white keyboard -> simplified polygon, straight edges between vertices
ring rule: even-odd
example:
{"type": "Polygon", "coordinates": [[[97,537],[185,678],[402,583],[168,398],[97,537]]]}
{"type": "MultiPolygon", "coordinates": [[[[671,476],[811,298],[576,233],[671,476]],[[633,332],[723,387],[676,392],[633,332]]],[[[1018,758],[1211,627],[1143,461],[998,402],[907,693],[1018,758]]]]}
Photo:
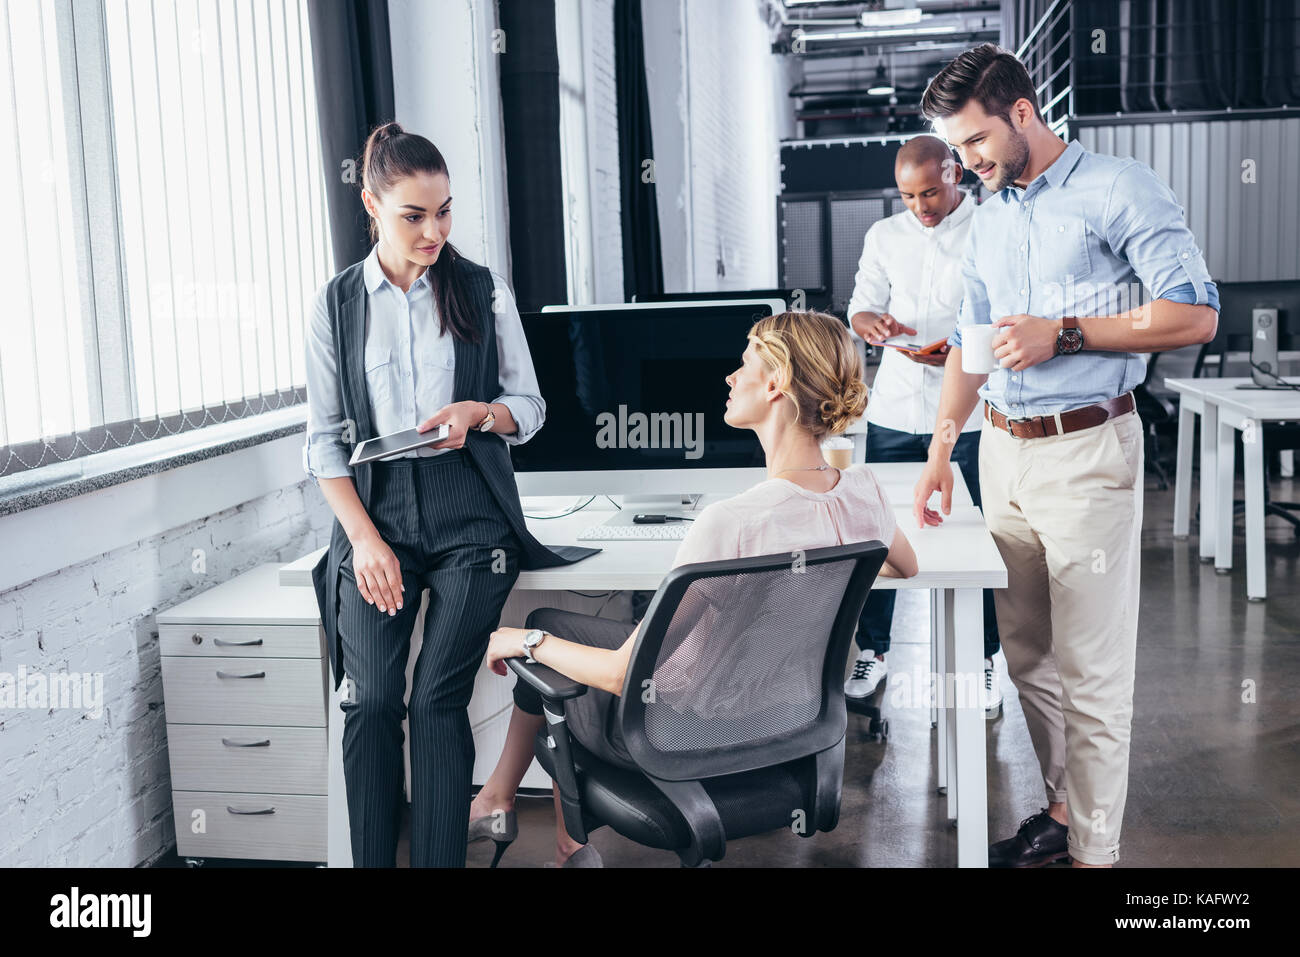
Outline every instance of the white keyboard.
{"type": "Polygon", "coordinates": [[[597,525],[586,528],[577,536],[579,541],[679,541],[685,538],[690,522],[669,522],[664,524],[597,525]]]}

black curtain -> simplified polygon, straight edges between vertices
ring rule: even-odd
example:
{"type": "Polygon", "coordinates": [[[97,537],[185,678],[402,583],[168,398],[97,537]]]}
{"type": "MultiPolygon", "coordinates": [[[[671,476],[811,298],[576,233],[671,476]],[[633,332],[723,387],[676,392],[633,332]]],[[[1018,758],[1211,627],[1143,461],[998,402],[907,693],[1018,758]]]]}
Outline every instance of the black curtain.
{"type": "Polygon", "coordinates": [[[371,248],[367,217],[360,199],[361,177],[360,159],[365,140],[374,126],[394,118],[393,75],[387,0],[307,0],[314,66],[314,80],[319,118],[326,193],[336,271],[366,258],[371,248]]]}
{"type": "Polygon", "coordinates": [[[506,157],[513,291],[521,311],[533,311],[545,305],[567,303],[567,288],[559,107],[559,70],[556,37],[554,0],[499,0],[499,23],[505,39],[505,50],[498,56],[506,157]]]}
{"type": "Polygon", "coordinates": [[[616,0],[614,20],[622,218],[623,268],[625,301],[663,292],[662,255],[655,182],[647,175],[645,161],[654,158],[644,52],[641,0],[616,0]]]}

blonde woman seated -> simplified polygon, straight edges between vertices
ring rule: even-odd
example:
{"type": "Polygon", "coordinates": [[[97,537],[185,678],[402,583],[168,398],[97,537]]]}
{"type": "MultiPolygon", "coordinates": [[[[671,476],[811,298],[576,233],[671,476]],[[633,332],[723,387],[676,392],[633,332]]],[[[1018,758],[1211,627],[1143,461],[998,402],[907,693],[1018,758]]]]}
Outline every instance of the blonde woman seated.
{"type": "MultiPolygon", "coordinates": [[[[918,570],[913,550],[900,528],[875,476],[865,464],[840,471],[826,464],[819,444],[829,435],[838,434],[863,414],[867,401],[860,360],[844,324],[831,315],[811,312],[782,314],[761,319],[751,328],[740,368],[725,378],[730,390],[724,421],[735,428],[753,429],[762,445],[769,478],[743,493],[703,509],[678,548],[673,565],[787,552],[875,539],[889,545],[884,577],[912,577],[918,570]]],[[[639,625],[547,608],[531,613],[527,625],[549,633],[532,653],[539,662],[590,687],[590,691],[566,704],[570,732],[592,753],[619,766],[633,767],[614,718],[639,625]]],[[[534,738],[543,721],[541,699],[527,684],[515,683],[515,705],[500,761],[470,807],[470,839],[491,838],[497,843],[497,859],[517,833],[514,805],[516,792],[533,758],[534,738]]],[[[565,831],[556,789],[556,865],[601,867],[596,849],[573,841],[565,831]]],[[[486,660],[496,673],[506,675],[505,658],[524,657],[523,639],[528,629],[502,627],[492,634],[486,660]]]]}

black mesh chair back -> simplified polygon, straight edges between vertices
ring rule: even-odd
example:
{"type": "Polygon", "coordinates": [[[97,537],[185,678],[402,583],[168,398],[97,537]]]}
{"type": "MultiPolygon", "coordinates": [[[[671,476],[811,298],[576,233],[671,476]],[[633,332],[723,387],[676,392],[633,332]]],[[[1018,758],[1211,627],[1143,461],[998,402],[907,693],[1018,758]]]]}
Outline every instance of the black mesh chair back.
{"type": "Polygon", "coordinates": [[[695,780],[771,766],[826,750],[842,739],[847,721],[843,689],[845,662],[860,610],[888,552],[883,542],[873,541],[795,552],[681,566],[669,573],[646,612],[632,655],[617,715],[628,751],[647,774],[663,780],[695,780]]]}
{"type": "Polygon", "coordinates": [[[640,844],[674,850],[688,867],[722,859],[728,840],[789,828],[804,837],[836,828],[842,791],[847,714],[843,684],[850,644],[866,597],[887,556],[887,546],[875,540],[797,552],[685,565],[668,572],[641,622],[614,718],[633,767],[599,758],[570,737],[565,701],[586,693],[586,686],[544,667],[510,659],[509,667],[542,695],[547,724],[537,735],[536,756],[557,783],[566,830],[575,840],[585,841],[589,830],[607,825],[640,844]]]}

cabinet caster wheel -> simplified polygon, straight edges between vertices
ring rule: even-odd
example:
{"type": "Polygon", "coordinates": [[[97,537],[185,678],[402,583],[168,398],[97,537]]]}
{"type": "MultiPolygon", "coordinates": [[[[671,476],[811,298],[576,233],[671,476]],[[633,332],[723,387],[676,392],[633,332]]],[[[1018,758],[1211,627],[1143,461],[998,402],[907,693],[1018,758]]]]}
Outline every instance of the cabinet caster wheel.
{"type": "Polygon", "coordinates": [[[205,859],[188,857],[185,860],[185,865],[190,868],[200,868],[204,866],[206,862],[205,859]]]}

